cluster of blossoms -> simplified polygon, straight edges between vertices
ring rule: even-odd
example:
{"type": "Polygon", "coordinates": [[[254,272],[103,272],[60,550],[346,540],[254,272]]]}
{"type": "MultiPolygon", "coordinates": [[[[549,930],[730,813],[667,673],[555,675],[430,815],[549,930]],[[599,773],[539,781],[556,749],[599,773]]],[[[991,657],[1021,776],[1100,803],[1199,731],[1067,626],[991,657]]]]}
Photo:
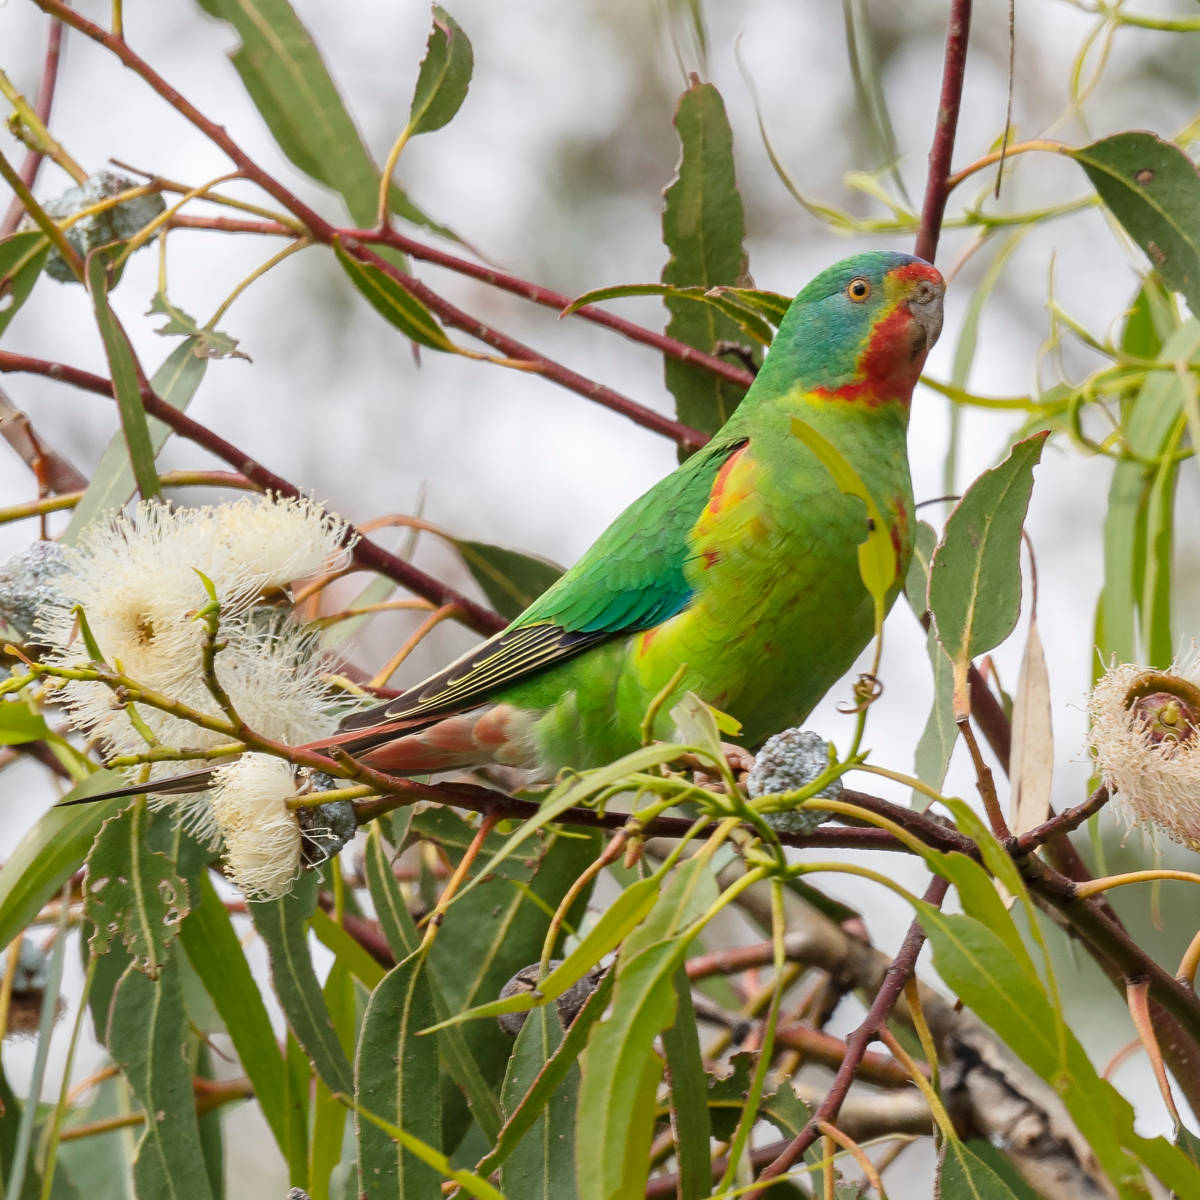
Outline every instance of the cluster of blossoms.
{"type": "Polygon", "coordinates": [[[1090,744],[1102,780],[1131,821],[1164,829],[1172,839],[1200,851],[1200,654],[1194,653],[1164,673],[1129,664],[1113,665],[1093,688],[1089,702],[1090,744]]]}
{"type": "MultiPolygon", "coordinates": [[[[265,496],[210,507],[179,509],[148,501],[110,524],[93,523],[75,546],[62,548],[54,577],[38,610],[33,635],[47,649],[42,661],[64,669],[88,665],[79,612],[103,660],[133,681],[207,716],[224,717],[201,668],[208,628],[196,615],[211,602],[205,581],[210,581],[220,606],[219,647],[213,673],[238,715],[254,730],[270,739],[295,744],[325,736],[335,727],[314,634],[279,604],[291,583],[336,568],[345,562],[347,525],[311,501],[265,496]]],[[[217,772],[214,791],[170,798],[185,829],[212,846],[223,843],[229,875],[248,896],[267,897],[287,892],[299,869],[301,840],[298,823],[283,801],[295,791],[288,763],[250,754],[217,772]]],[[[177,749],[209,749],[229,738],[154,707],[119,702],[105,682],[67,679],[57,694],[76,726],[110,757],[145,753],[148,740],[177,749]]],[[[153,765],[150,777],[172,775],[206,763],[172,761],[153,765]]],[[[144,782],[146,767],[136,767],[130,781],[144,782]]]]}

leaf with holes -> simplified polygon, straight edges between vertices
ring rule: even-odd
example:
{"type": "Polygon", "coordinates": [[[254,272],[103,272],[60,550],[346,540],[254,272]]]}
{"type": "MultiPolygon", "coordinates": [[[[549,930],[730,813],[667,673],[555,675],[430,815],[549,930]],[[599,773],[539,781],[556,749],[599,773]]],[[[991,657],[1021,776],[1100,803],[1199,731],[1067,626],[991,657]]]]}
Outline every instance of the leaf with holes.
{"type": "Polygon", "coordinates": [[[1184,295],[1194,315],[1200,316],[1200,175],[1188,155],[1176,145],[1145,131],[1129,131],[1107,137],[1067,153],[1083,168],[1104,203],[1143,250],[1169,288],[1184,295]]]}
{"type": "Polygon", "coordinates": [[[158,977],[168,956],[169,947],[190,907],[187,885],[170,858],[150,848],[149,829],[153,817],[143,799],[104,823],[88,857],[84,893],[85,915],[95,928],[90,943],[92,953],[103,956],[115,934],[133,959],[133,966],[153,979],[158,977]]]}

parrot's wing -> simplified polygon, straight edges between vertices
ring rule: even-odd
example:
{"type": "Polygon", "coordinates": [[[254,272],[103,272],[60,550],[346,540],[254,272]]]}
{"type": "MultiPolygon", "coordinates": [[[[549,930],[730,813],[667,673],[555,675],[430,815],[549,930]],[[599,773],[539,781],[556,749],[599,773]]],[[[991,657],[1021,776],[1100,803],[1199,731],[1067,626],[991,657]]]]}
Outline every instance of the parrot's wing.
{"type": "Polygon", "coordinates": [[[708,503],[721,468],[747,443],[743,438],[705,447],[626,509],[584,554],[582,558],[505,629],[442,670],[388,702],[347,716],[331,741],[357,750],[399,731],[478,706],[509,684],[571,657],[609,638],[654,627],[684,609],[693,594],[684,569],[693,552],[688,536],[708,503]],[[361,732],[361,739],[345,736],[361,732]]]}

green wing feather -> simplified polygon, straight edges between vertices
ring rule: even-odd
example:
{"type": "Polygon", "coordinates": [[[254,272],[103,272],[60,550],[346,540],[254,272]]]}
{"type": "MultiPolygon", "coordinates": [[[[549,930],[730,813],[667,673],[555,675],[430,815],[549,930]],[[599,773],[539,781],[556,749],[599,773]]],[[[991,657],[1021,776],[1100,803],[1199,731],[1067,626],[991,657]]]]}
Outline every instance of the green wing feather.
{"type": "Polygon", "coordinates": [[[340,727],[343,732],[368,731],[377,726],[431,720],[474,707],[517,680],[562,661],[612,637],[651,628],[683,610],[693,594],[684,570],[692,551],[688,536],[709,500],[716,476],[731,454],[745,445],[745,437],[708,445],[628,507],[573,566],[504,630],[445,668],[387,703],[348,716],[340,727]]]}

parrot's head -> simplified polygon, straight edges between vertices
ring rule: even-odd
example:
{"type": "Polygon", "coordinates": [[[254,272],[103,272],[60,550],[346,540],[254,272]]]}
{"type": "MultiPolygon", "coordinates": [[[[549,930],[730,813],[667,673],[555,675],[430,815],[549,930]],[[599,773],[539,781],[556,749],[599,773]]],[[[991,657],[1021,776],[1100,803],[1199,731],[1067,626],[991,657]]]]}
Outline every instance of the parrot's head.
{"type": "Polygon", "coordinates": [[[795,298],[782,323],[763,371],[786,372],[793,384],[824,397],[875,404],[898,400],[907,404],[928,352],[940,333],[945,282],[936,268],[921,259],[899,253],[873,251],[846,258],[821,272],[795,298]]]}

